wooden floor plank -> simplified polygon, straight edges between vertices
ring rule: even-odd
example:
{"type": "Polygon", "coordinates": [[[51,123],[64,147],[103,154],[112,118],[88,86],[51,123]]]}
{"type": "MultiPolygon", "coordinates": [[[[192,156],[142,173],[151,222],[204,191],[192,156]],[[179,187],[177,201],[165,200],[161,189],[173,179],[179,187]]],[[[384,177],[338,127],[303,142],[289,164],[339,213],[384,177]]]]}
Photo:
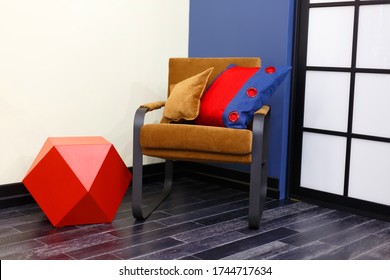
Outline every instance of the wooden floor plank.
{"type": "Polygon", "coordinates": [[[253,236],[233,242],[196,254],[194,255],[201,259],[207,260],[220,259],[233,254],[239,251],[247,250],[253,247],[268,243],[285,238],[294,235],[298,232],[284,228],[279,228],[274,230],[253,236]]]}
{"type": "Polygon", "coordinates": [[[149,260],[164,260],[181,259],[192,256],[197,253],[211,249],[243,238],[246,236],[235,231],[231,231],[226,233],[218,235],[214,235],[210,237],[198,239],[195,241],[179,245],[172,248],[168,248],[155,253],[136,258],[136,259],[149,260]]]}
{"type": "Polygon", "coordinates": [[[340,232],[348,229],[359,224],[367,222],[369,218],[353,215],[340,220],[316,227],[310,230],[302,232],[291,237],[286,238],[280,241],[296,246],[302,246],[315,241],[340,232]]]}
{"type": "Polygon", "coordinates": [[[384,238],[378,236],[372,235],[367,236],[346,245],[341,246],[336,249],[327,252],[318,256],[313,259],[324,260],[338,260],[353,259],[361,255],[366,254],[371,251],[377,248],[380,248],[385,241],[384,238]]]}

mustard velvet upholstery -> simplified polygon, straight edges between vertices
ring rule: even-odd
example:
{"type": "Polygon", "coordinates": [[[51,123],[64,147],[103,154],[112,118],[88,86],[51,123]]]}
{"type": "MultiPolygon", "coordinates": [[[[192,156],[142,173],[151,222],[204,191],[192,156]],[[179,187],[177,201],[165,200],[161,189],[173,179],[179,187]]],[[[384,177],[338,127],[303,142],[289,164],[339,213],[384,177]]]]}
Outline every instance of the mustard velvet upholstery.
{"type": "Polygon", "coordinates": [[[208,81],[211,74],[214,68],[212,67],[198,74],[188,78],[176,84],[170,92],[169,98],[166,102],[163,114],[163,117],[169,122],[178,122],[182,120],[194,120],[198,116],[199,112],[200,104],[200,100],[205,90],[208,81]]]}
{"type": "Polygon", "coordinates": [[[154,110],[159,109],[165,106],[166,101],[155,101],[157,102],[153,102],[141,105],[140,107],[142,108],[146,108],[149,112],[154,110]]]}
{"type": "Polygon", "coordinates": [[[244,67],[261,67],[261,62],[260,58],[171,58],[169,61],[168,88],[167,90],[169,96],[169,86],[176,84],[209,68],[214,66],[214,69],[210,76],[207,85],[208,87],[214,80],[225,68],[231,64],[244,67]]]}
{"type": "Polygon", "coordinates": [[[184,150],[170,150],[156,149],[150,148],[152,149],[145,148],[142,153],[147,156],[160,157],[169,160],[179,160],[197,162],[212,162],[221,163],[221,162],[225,163],[246,164],[250,163],[252,160],[251,154],[245,155],[239,155],[219,153],[203,152],[184,150]]]}
{"type": "Polygon", "coordinates": [[[141,129],[141,142],[145,148],[153,148],[158,147],[164,149],[171,149],[212,152],[217,153],[226,153],[227,150],[232,154],[244,155],[251,153],[252,147],[251,131],[247,130],[227,129],[219,127],[201,126],[182,124],[146,124],[141,129]]]}
{"type": "MultiPolygon", "coordinates": [[[[235,129],[231,128],[196,125],[192,123],[172,123],[165,112],[160,124],[144,124],[144,119],[147,112],[173,105],[186,99],[180,95],[192,93],[187,79],[192,79],[200,73],[207,78],[206,89],[216,77],[230,64],[246,67],[261,67],[261,58],[170,58],[169,65],[168,84],[167,88],[168,96],[166,102],[162,101],[154,102],[142,105],[137,111],[134,118],[132,207],[134,217],[141,219],[147,218],[152,212],[165,198],[169,193],[172,183],[173,160],[209,162],[222,162],[247,164],[251,165],[249,204],[249,228],[258,228],[266,197],[266,178],[267,163],[266,156],[268,133],[268,118],[270,107],[264,106],[256,112],[253,122],[253,128],[247,129],[235,129]],[[166,159],[164,187],[159,197],[146,207],[143,202],[142,177],[143,155],[166,159]],[[182,85],[185,80],[183,88],[177,88],[180,92],[175,92],[177,85],[182,85]],[[212,73],[208,72],[209,68],[213,68],[212,73]],[[170,100],[171,94],[174,98],[170,100]]],[[[180,121],[187,112],[181,112],[178,118],[174,117],[180,121]]],[[[199,98],[203,94],[198,92],[199,98]]],[[[194,118],[194,113],[190,118],[194,118]]]]}
{"type": "MultiPolygon", "coordinates": [[[[250,130],[239,130],[216,127],[202,126],[198,126],[186,124],[166,124],[171,121],[163,115],[161,124],[144,125],[141,130],[141,144],[142,150],[145,155],[175,160],[182,160],[191,155],[187,160],[199,161],[200,160],[205,161],[209,155],[211,161],[217,162],[244,163],[250,163],[251,159],[251,141],[252,135],[250,130]],[[228,155],[233,155],[227,161],[226,159],[228,155]],[[237,149],[241,149],[239,153],[237,149]],[[187,155],[180,155],[184,153],[187,155]]],[[[233,63],[238,66],[253,67],[260,67],[261,63],[260,58],[171,58],[169,61],[169,67],[168,84],[176,87],[168,87],[168,100],[165,105],[166,107],[171,95],[175,90],[179,83],[202,73],[207,72],[212,66],[213,70],[208,77],[206,87],[229,65],[233,63]]]]}
{"type": "MultiPolygon", "coordinates": [[[[183,160],[199,162],[204,161],[232,163],[249,164],[252,160],[252,131],[248,129],[245,130],[220,127],[204,126],[181,124],[147,124],[141,127],[140,139],[142,146],[142,152],[144,155],[174,160],[183,160]]],[[[256,114],[267,115],[270,110],[270,106],[264,106],[254,113],[256,114]]]]}

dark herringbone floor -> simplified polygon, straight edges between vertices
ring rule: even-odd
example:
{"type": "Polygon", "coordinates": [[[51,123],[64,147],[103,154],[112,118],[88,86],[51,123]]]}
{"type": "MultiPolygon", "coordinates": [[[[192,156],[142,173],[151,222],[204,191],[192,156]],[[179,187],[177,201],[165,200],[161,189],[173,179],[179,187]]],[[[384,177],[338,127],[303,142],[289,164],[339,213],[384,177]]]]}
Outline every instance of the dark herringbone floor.
{"type": "MultiPolygon", "coordinates": [[[[390,223],[331,209],[324,208],[301,201],[284,201],[268,200],[259,230],[248,230],[246,221],[248,196],[246,192],[187,178],[175,180],[173,193],[146,222],[135,221],[131,214],[130,196],[126,195],[112,224],[102,224],[53,228],[38,206],[34,204],[0,210],[0,259],[192,259],[390,259],[390,223]]],[[[148,195],[153,195],[160,184],[147,184],[148,195]]]]}

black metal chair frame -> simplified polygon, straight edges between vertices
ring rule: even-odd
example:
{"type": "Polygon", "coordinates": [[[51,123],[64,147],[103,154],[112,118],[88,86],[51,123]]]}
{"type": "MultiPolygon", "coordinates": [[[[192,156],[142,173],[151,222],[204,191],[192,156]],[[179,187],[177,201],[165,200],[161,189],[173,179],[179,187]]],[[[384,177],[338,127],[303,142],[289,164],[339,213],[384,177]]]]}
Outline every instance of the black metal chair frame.
{"type": "MultiPolygon", "coordinates": [[[[267,174],[268,170],[267,156],[269,132],[269,113],[265,114],[255,114],[252,127],[252,161],[250,164],[249,208],[248,221],[249,228],[258,229],[264,208],[267,191],[267,174]]],[[[140,133],[141,129],[144,124],[145,115],[149,109],[141,107],[137,109],[134,120],[133,149],[133,170],[132,193],[132,206],[133,216],[138,219],[145,219],[166,199],[170,192],[173,182],[173,160],[166,160],[165,165],[165,174],[164,185],[160,194],[149,206],[143,207],[143,156],[140,141],[140,133]]]]}

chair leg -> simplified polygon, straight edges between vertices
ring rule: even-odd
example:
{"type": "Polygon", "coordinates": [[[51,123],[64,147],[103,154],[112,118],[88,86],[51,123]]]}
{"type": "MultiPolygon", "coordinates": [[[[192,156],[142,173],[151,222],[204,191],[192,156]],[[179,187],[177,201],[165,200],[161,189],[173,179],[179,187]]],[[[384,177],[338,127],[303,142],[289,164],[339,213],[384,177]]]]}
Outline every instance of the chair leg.
{"type": "Polygon", "coordinates": [[[268,165],[267,161],[268,139],[268,133],[269,121],[267,116],[259,115],[255,115],[253,127],[252,156],[252,161],[250,171],[249,213],[248,217],[249,223],[249,228],[255,229],[259,228],[260,219],[261,219],[265,204],[267,191],[267,181],[268,165]]]}
{"type": "Polygon", "coordinates": [[[147,207],[143,207],[143,196],[142,173],[142,164],[139,168],[135,168],[135,164],[133,167],[133,173],[132,196],[132,209],[133,215],[136,219],[140,219],[145,220],[169,195],[171,190],[173,179],[172,181],[173,173],[173,163],[171,160],[167,160],[165,164],[165,179],[163,188],[159,195],[155,197],[153,201],[149,202],[147,207]]]}
{"type": "Polygon", "coordinates": [[[140,128],[142,127],[145,113],[146,113],[146,109],[140,108],[136,113],[134,121],[133,146],[133,170],[132,193],[132,208],[133,216],[138,219],[146,219],[166,198],[169,194],[171,189],[172,184],[173,170],[173,161],[169,160],[166,160],[165,167],[165,177],[164,186],[161,192],[147,207],[143,207],[143,185],[142,181],[143,173],[143,156],[141,147],[140,142],[140,128]]]}

